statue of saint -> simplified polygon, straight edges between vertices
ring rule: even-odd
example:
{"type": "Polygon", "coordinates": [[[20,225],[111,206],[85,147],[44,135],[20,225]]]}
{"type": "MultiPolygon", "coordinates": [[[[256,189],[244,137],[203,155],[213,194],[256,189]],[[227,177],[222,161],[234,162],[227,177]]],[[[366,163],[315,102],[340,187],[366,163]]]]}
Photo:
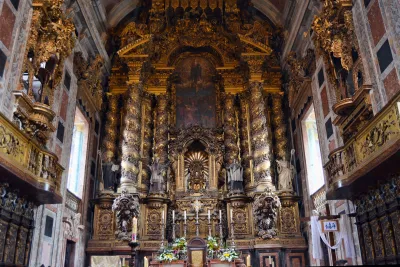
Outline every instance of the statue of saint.
{"type": "Polygon", "coordinates": [[[157,158],[153,161],[152,165],[148,165],[149,168],[151,172],[150,184],[150,188],[149,193],[163,193],[164,191],[164,182],[163,171],[164,171],[168,164],[162,164],[160,163],[158,158],[157,158]]]}
{"type": "MultiPolygon", "coordinates": [[[[102,178],[103,182],[104,190],[109,190],[116,191],[116,189],[118,185],[120,174],[120,168],[119,164],[116,164],[114,159],[113,158],[114,154],[112,152],[108,151],[102,155],[102,178]]],[[[101,155],[101,151],[100,154],[98,155],[101,155]]]]}
{"type": "Polygon", "coordinates": [[[283,160],[276,160],[277,164],[277,168],[279,176],[279,190],[283,190],[292,191],[293,189],[292,180],[294,176],[294,166],[287,161],[283,160]]]}
{"type": "Polygon", "coordinates": [[[227,169],[228,182],[229,188],[231,193],[239,193],[243,192],[243,169],[241,165],[235,160],[234,161],[227,169]]]}

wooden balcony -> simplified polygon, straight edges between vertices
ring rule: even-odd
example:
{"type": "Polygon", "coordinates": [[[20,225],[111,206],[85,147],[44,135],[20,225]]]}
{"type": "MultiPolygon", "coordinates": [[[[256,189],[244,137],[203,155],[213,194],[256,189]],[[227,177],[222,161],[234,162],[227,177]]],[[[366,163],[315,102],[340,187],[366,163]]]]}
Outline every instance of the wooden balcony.
{"type": "Polygon", "coordinates": [[[328,183],[327,199],[349,199],[354,194],[367,190],[368,186],[375,184],[378,179],[384,174],[388,174],[398,172],[400,168],[400,94],[397,94],[387,105],[366,124],[351,138],[346,142],[344,146],[332,151],[329,156],[329,161],[324,167],[327,175],[328,183]]]}
{"type": "Polygon", "coordinates": [[[43,148],[37,141],[21,130],[13,123],[6,118],[0,112],[0,181],[9,183],[14,188],[19,188],[20,194],[37,204],[58,203],[62,203],[62,198],[60,192],[61,177],[63,170],[62,166],[58,162],[57,156],[43,148]]]}

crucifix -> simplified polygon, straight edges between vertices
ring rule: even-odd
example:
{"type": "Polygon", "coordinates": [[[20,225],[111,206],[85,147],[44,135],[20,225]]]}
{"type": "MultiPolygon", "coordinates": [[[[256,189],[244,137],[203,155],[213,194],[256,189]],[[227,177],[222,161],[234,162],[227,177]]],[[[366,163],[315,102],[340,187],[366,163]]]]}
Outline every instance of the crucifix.
{"type": "Polygon", "coordinates": [[[196,212],[196,236],[199,236],[199,228],[198,213],[200,210],[202,206],[202,204],[197,198],[192,205],[192,206],[196,212]]]}
{"type": "MultiPolygon", "coordinates": [[[[330,210],[330,208],[328,204],[326,204],[326,216],[318,216],[318,221],[323,220],[331,220],[340,219],[340,215],[331,215],[330,210]]],[[[334,245],[335,242],[334,237],[334,233],[332,232],[328,232],[329,240],[330,245],[334,245]]],[[[332,257],[332,261],[335,266],[336,263],[336,254],[335,250],[332,250],[331,252],[332,257]]],[[[311,218],[309,217],[302,217],[301,219],[300,217],[300,222],[307,222],[311,220],[311,218]]],[[[356,214],[352,213],[350,214],[346,214],[350,217],[352,217],[356,214]]]]}

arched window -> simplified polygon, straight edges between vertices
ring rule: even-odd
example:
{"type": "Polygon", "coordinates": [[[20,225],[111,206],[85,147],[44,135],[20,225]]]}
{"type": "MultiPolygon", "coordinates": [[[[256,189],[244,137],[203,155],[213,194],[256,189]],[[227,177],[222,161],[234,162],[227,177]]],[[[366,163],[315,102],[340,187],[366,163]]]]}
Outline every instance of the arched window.
{"type": "Polygon", "coordinates": [[[68,176],[68,185],[67,187],[69,191],[78,197],[82,199],[83,188],[83,184],[85,176],[87,154],[88,140],[89,125],[86,119],[80,110],[77,107],[75,117],[71,149],[69,165],[68,176]]]}
{"type": "Polygon", "coordinates": [[[316,120],[315,115],[314,106],[312,105],[308,110],[304,117],[302,121],[302,127],[304,147],[306,161],[307,171],[308,184],[310,196],[314,193],[324,185],[324,179],[320,147],[319,142],[316,120]]]}

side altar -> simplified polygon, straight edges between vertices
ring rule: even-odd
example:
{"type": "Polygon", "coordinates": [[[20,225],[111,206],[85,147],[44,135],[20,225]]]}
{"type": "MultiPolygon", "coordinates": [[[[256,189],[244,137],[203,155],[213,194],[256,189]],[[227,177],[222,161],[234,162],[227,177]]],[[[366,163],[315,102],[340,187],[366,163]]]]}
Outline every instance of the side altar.
{"type": "MultiPolygon", "coordinates": [[[[178,238],[206,240],[209,236],[217,240],[220,248],[235,248],[244,264],[251,266],[269,266],[304,265],[307,246],[300,232],[298,198],[292,185],[294,170],[286,136],[286,120],[283,113],[283,104],[286,97],[282,91],[280,66],[276,49],[282,36],[276,27],[249,13],[242,12],[243,7],[229,0],[191,2],[191,8],[184,2],[145,1],[140,2],[139,12],[149,10],[125,25],[114,30],[116,42],[120,44],[114,57],[105,110],[106,124],[103,138],[102,169],[97,172],[101,181],[94,204],[95,213],[92,238],[88,241],[87,254],[93,256],[117,255],[124,259],[130,257],[131,249],[128,244],[133,235],[140,243],[136,251],[136,266],[148,266],[178,238]]],[[[203,264],[212,259],[205,257],[203,264]]]]}

